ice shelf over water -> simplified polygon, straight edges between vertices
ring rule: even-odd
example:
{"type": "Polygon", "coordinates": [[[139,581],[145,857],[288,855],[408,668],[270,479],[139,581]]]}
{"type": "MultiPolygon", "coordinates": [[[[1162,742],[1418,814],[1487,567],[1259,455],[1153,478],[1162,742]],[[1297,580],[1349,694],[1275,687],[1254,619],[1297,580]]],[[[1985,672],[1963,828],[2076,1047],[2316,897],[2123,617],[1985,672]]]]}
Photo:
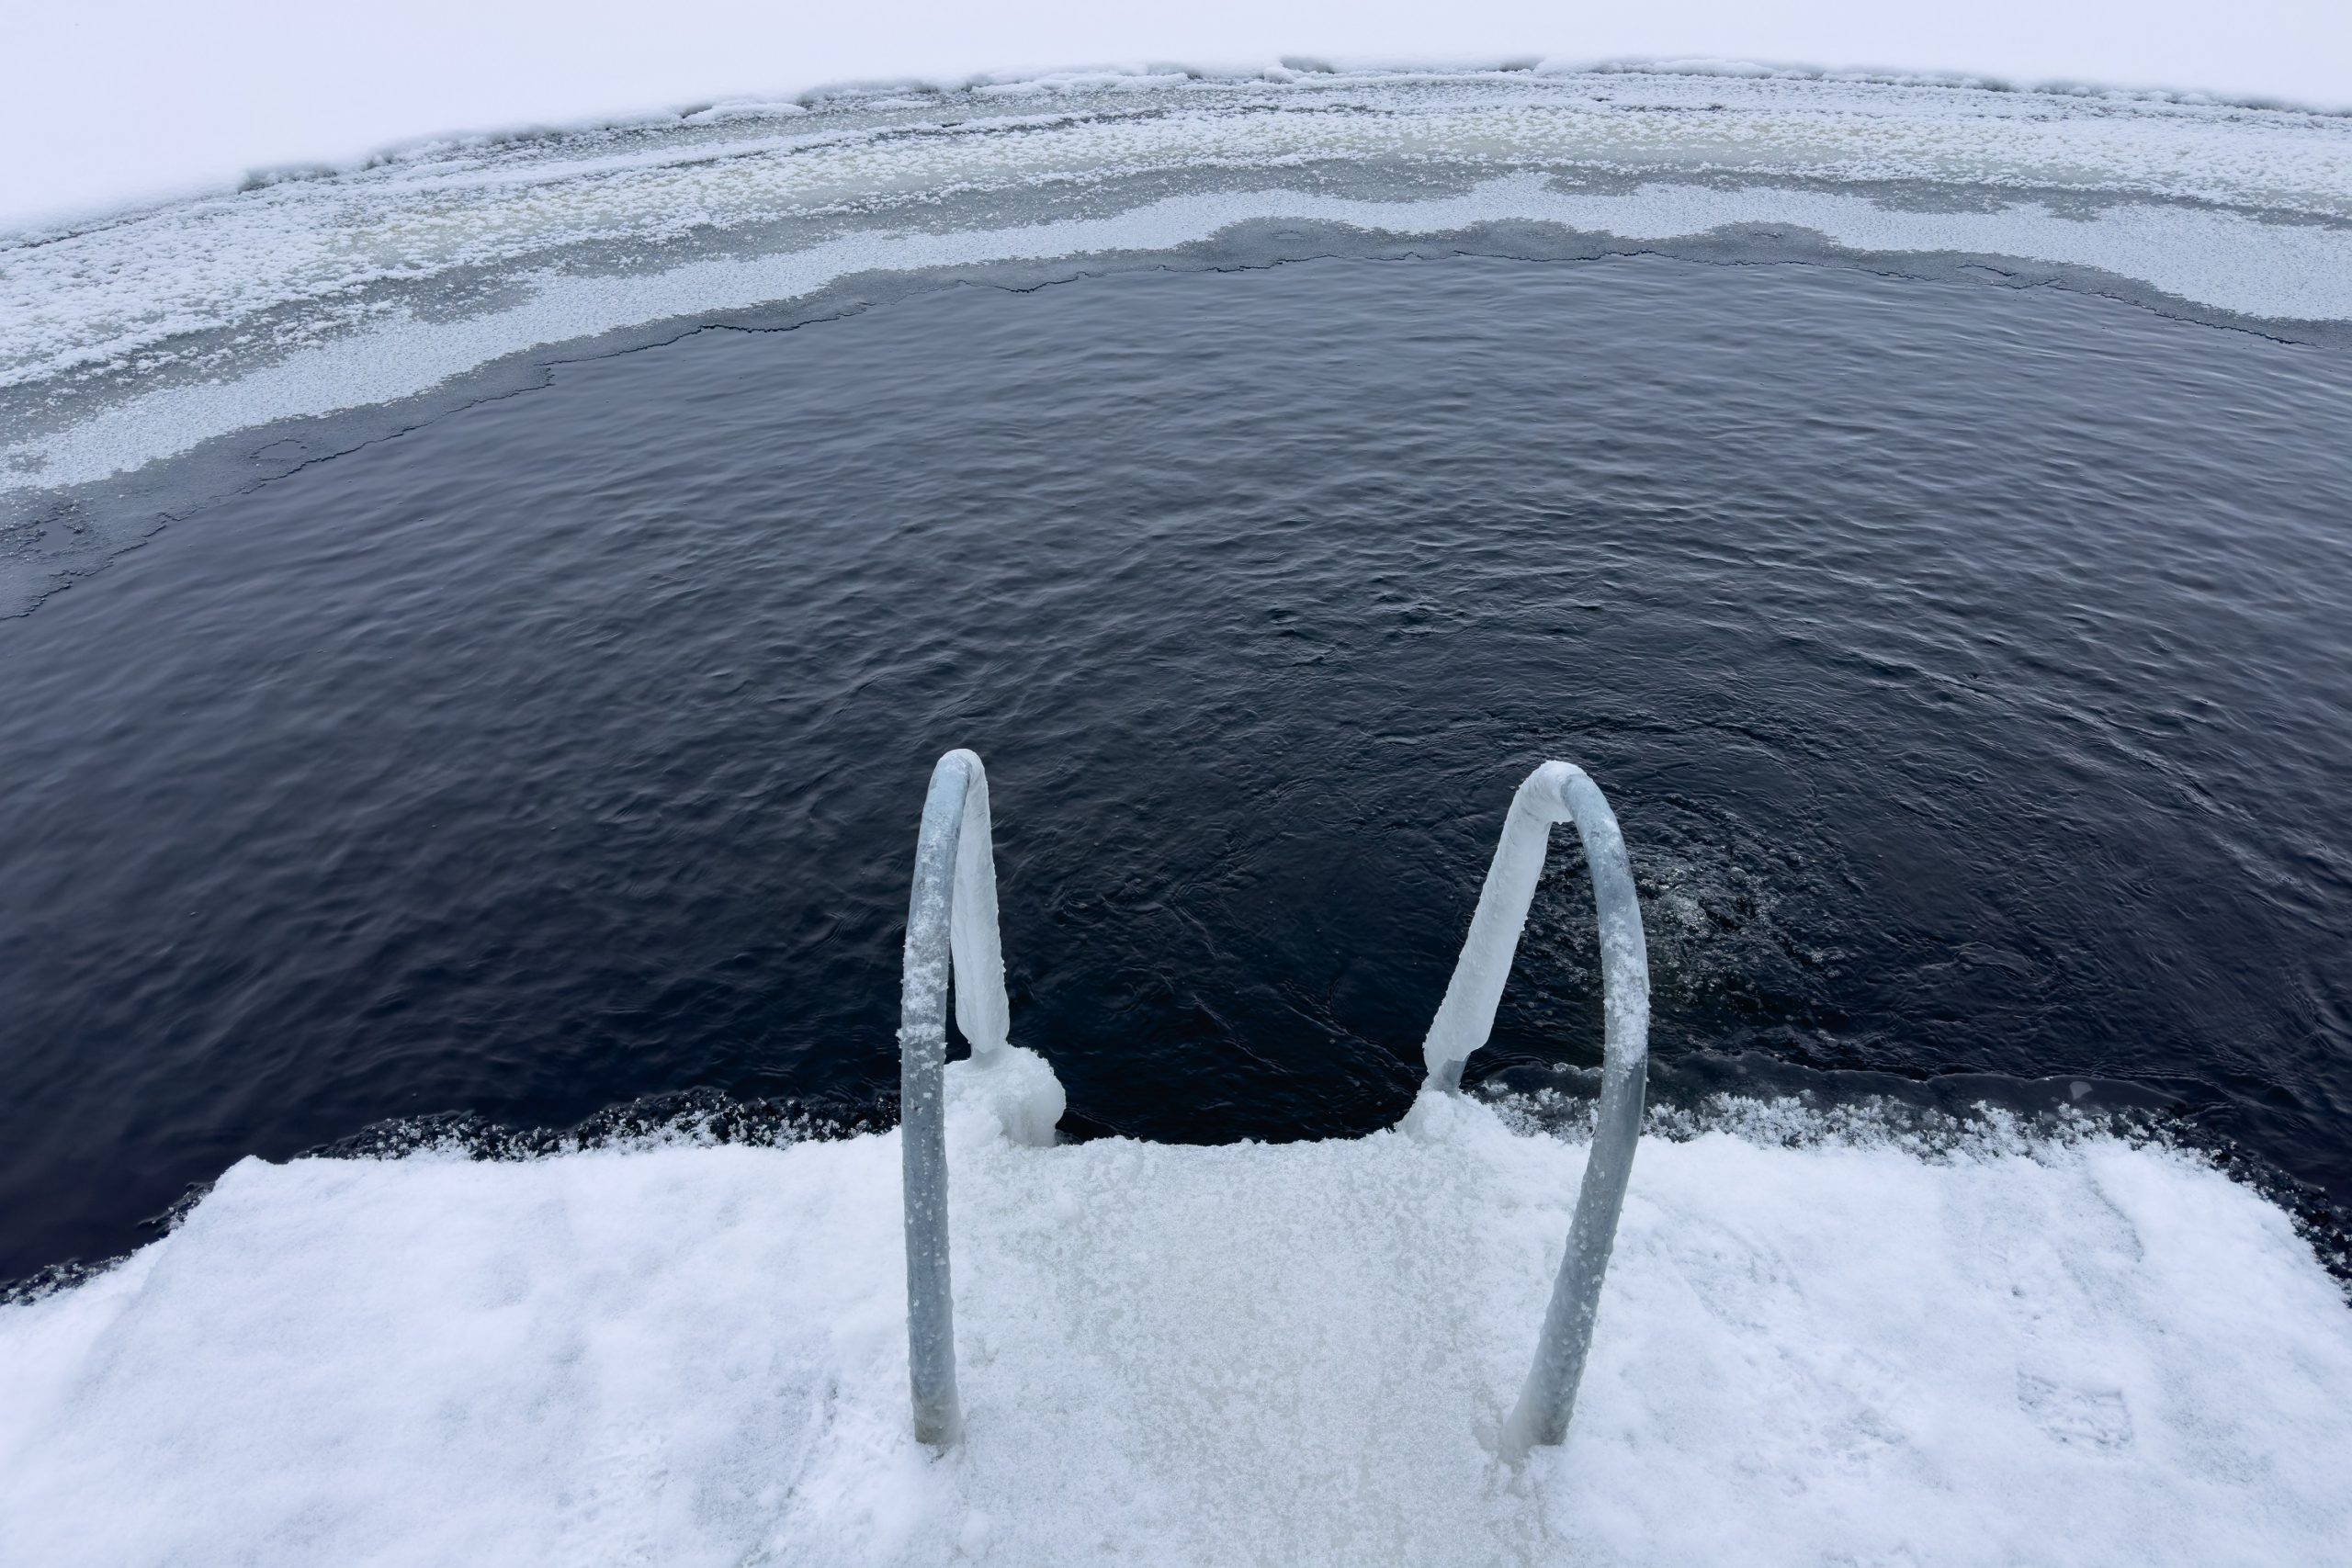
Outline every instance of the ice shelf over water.
{"type": "Polygon", "coordinates": [[[1571,1440],[1513,1472],[1483,1447],[1522,1377],[1585,1156],[1577,1143],[1520,1133],[1478,1101],[1425,1097],[1398,1129],[1348,1142],[1182,1148],[1115,1139],[1044,1149],[1016,1146],[968,1082],[956,1089],[950,1136],[966,1442],[936,1460],[909,1436],[896,1134],[775,1147],[675,1146],[487,1163],[451,1155],[237,1165],[175,1233],[80,1288],[0,1311],[0,1556],[38,1564],[742,1563],[2320,1563],[2352,1541],[2352,1313],[2279,1211],[2188,1155],[2098,1135],[2040,1144],[1993,1128],[1955,1152],[1859,1135],[1784,1139],[1793,1113],[1641,1148],[1571,1440]]]}
{"type": "Polygon", "coordinates": [[[528,139],[424,143],[373,164],[0,242],[0,500],[87,486],[242,430],[426,394],[489,364],[653,326],[786,315],[846,280],[1004,275],[1002,269],[1142,263],[1230,243],[1242,261],[1402,243],[1796,250],[1951,266],[1968,256],[2062,276],[2245,321],[2352,321],[2352,117],[2116,95],[1999,92],[1948,85],[1653,72],[1314,73],[1285,80],[1094,75],[944,91],[718,107],[669,121],[528,139]]]}

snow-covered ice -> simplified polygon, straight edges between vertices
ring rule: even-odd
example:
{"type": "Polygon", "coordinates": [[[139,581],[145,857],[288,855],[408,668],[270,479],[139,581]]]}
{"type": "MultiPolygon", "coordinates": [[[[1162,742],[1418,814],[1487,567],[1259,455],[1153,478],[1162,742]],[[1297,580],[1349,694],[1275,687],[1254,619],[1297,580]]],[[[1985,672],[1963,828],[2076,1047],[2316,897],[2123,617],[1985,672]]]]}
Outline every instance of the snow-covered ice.
{"type": "Polygon", "coordinates": [[[2321,1563],[2352,1541],[2352,1314],[2281,1212],[2188,1155],[2098,1134],[2039,1144],[1995,1124],[1954,1153],[1864,1134],[1783,1140],[1788,1117],[1643,1146],[1570,1442],[1512,1472],[1484,1447],[1522,1377],[1585,1156],[1577,1143],[1521,1133],[1477,1100],[1425,1097],[1399,1128],[1353,1141],[1184,1148],[1114,1139],[1044,1149],[1017,1145],[967,1081],[950,1118],[964,1445],[936,1460],[909,1437],[896,1133],[779,1147],[671,1146],[488,1163],[448,1154],[235,1166],[175,1232],[79,1289],[0,1311],[0,1557],[37,1564],[1136,1562],[2321,1563]]]}
{"type": "Polygon", "coordinates": [[[0,32],[15,70],[0,100],[0,220],[236,180],[250,166],[356,162],[388,142],[438,131],[617,120],[744,96],[784,99],[843,82],[954,85],[1035,76],[1044,66],[1091,66],[1059,78],[1111,75],[1100,67],[1125,62],[1154,74],[1313,72],[1326,66],[1649,60],[1802,62],[2032,85],[2058,79],[2352,107],[2352,24],[2336,0],[2237,0],[2223,11],[2197,0],[1979,0],[1968,6],[1904,6],[1871,0],[1646,0],[1641,5],[1560,5],[1533,0],[1453,0],[1442,7],[1385,0],[1189,0],[1182,6],[1099,4],[1099,0],[1000,0],[988,6],[882,0],[854,6],[779,6],[761,0],[411,0],[394,12],[292,0],[82,0],[82,4],[11,6],[0,32]]]}
{"type": "Polygon", "coordinates": [[[2000,266],[2073,269],[2144,297],[2256,321],[2352,321],[2352,118],[2184,102],[1773,76],[1488,72],[1202,81],[1144,74],[1026,83],[954,93],[721,107],[628,129],[526,140],[433,143],[343,175],[285,181],[0,245],[0,498],[90,485],[241,430],[427,394],[482,367],[573,344],[792,309],[850,279],[983,275],[986,267],[1142,265],[1238,232],[1316,225],[1300,254],[1520,226],[1618,248],[1734,243],[1760,231],[1869,258],[1995,258],[2000,266]]]}

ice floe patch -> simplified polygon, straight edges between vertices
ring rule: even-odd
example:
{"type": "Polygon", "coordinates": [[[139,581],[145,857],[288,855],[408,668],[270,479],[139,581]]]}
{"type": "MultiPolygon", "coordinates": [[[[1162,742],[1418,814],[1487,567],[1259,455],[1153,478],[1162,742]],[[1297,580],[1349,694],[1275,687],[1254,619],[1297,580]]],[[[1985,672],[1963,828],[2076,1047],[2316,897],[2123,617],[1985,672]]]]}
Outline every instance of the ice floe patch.
{"type": "Polygon", "coordinates": [[[2352,321],[2352,226],[2275,225],[2237,213],[2132,204],[2084,219],[2030,202],[1988,213],[1917,211],[1838,193],[1770,187],[1646,184],[1621,195],[1558,191],[1534,175],[1486,181],[1464,196],[1380,203],[1283,190],[1168,197],[1114,216],[994,229],[858,233],[767,256],[706,259],[658,271],[584,276],[541,271],[520,279],[523,298],[501,308],[440,321],[405,312],[241,374],[141,392],[60,431],[0,446],[0,490],[83,485],[187,450],[207,440],[279,421],[407,399],[506,356],[653,323],[737,312],[803,298],[853,275],[1180,250],[1247,222],[1326,224],[1379,238],[1436,236],[1497,223],[1533,223],[1636,243],[1693,239],[1745,225],[1801,228],[1851,252],[2012,255],[2111,273],[2188,300],[2256,318],[2352,321]]]}

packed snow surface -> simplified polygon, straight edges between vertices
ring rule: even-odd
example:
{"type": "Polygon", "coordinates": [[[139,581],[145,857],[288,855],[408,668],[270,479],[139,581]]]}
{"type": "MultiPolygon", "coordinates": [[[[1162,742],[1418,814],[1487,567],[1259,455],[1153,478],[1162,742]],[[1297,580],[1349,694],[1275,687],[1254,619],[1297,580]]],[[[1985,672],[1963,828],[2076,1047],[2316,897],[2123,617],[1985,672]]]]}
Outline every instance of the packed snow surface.
{"type": "Polygon", "coordinates": [[[0,1504],[10,1561],[29,1563],[2319,1563],[2352,1541],[2352,1314],[2280,1212],[2189,1156],[2097,1134],[2041,1144],[1995,1130],[1940,1154],[1871,1136],[1785,1138],[1786,1120],[1642,1146],[1571,1440],[1512,1472],[1483,1446],[1522,1377],[1585,1157],[1579,1144],[1518,1131],[1477,1101],[1425,1097],[1399,1128],[1357,1140],[1273,1146],[1016,1145],[968,1081],[956,1092],[950,1135],[965,1444],[935,1459],[909,1437],[896,1133],[781,1147],[674,1146],[484,1163],[450,1154],[235,1166],[176,1232],[80,1288],[0,1311],[0,1504]]]}

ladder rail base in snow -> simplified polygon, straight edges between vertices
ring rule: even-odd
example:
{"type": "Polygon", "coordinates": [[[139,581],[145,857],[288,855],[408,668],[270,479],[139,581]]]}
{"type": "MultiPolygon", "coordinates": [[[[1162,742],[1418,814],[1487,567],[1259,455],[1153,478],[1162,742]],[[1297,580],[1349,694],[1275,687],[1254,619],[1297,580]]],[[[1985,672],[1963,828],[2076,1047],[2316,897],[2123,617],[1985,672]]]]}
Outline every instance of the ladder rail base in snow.
{"type": "Polygon", "coordinates": [[[1571,821],[1577,829],[1592,880],[1602,954],[1605,1019],[1603,1084],[1596,1125],[1566,1245],[1526,1382],[1498,1434],[1498,1452],[1516,1463],[1534,1446],[1559,1444],[1566,1435],[1590,1342],[1600,1292],[1640,1132],[1645,1100],[1649,999],[1646,950],[1636,890],[1619,826],[1602,792],[1580,768],[1554,760],[1531,773],[1514,797],[1457,964],[1423,1046],[1429,1088],[1457,1093],[1466,1059],[1487,1040],[1545,857],[1553,824],[1571,821]]]}
{"type": "Polygon", "coordinates": [[[944,1072],[946,1010],[952,969],[956,1021],[978,1060],[989,1060],[1007,1045],[1009,1016],[1000,940],[987,782],[980,758],[961,748],[944,754],[934,768],[921,820],[905,947],[900,1023],[902,1180],[906,1250],[910,1381],[917,1439],[943,1450],[957,1442],[963,1426],[956,1371],[945,1144],[944,1072]]]}

